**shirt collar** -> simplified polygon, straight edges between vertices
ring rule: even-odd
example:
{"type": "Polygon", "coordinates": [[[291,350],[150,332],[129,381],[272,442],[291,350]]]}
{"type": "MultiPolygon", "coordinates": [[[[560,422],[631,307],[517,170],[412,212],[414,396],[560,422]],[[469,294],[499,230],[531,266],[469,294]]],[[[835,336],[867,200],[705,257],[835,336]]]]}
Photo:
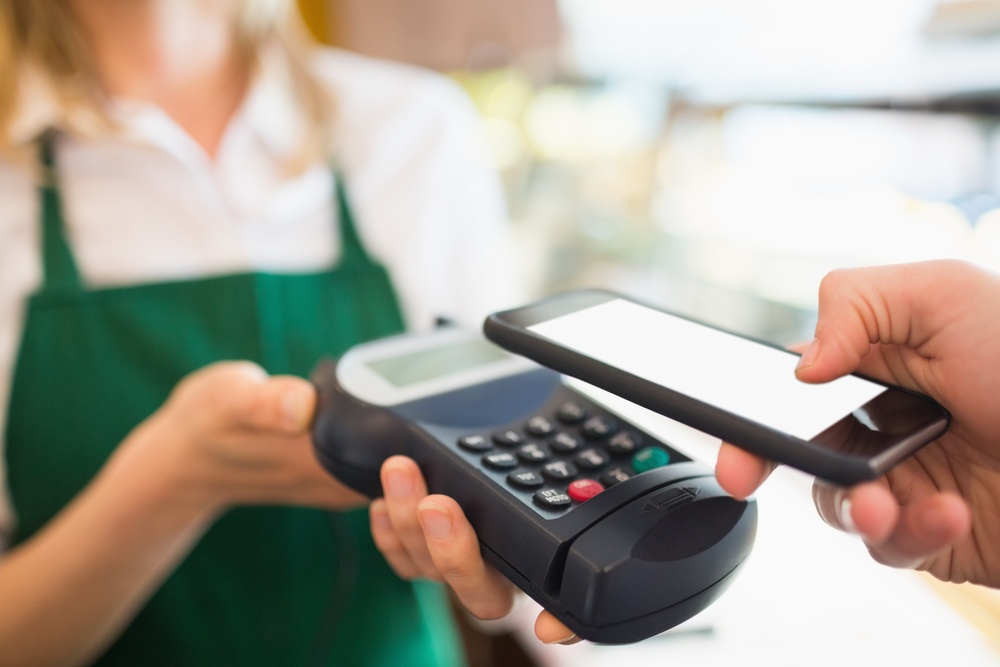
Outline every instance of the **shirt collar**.
{"type": "MultiPolygon", "coordinates": [[[[302,138],[305,116],[297,105],[288,64],[276,44],[263,49],[252,81],[243,103],[230,123],[230,130],[235,125],[244,125],[243,130],[258,138],[275,159],[288,157],[296,150],[302,138]]],[[[17,108],[8,131],[11,145],[24,146],[34,141],[49,128],[66,129],[71,126],[87,128],[95,124],[81,113],[79,117],[71,117],[62,107],[53,82],[38,65],[27,63],[22,68],[17,108]]],[[[162,146],[176,139],[176,132],[184,132],[155,105],[117,98],[111,101],[109,113],[121,128],[122,138],[162,146]]]]}
{"type": "Polygon", "coordinates": [[[298,102],[293,86],[293,79],[287,59],[276,45],[272,44],[262,50],[255,78],[239,113],[252,131],[275,157],[284,158],[293,154],[300,146],[306,121],[305,115],[298,102]]]}

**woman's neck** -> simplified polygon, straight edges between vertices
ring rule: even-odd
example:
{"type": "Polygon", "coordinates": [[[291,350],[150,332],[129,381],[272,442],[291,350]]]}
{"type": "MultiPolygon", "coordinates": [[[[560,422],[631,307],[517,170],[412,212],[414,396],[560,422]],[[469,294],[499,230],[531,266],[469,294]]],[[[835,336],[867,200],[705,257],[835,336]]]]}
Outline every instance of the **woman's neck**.
{"type": "Polygon", "coordinates": [[[243,99],[249,79],[249,64],[237,48],[232,18],[227,7],[230,3],[213,0],[69,0],[84,35],[90,42],[99,81],[109,95],[143,101],[158,105],[211,155],[215,155],[227,125],[243,99]]]}

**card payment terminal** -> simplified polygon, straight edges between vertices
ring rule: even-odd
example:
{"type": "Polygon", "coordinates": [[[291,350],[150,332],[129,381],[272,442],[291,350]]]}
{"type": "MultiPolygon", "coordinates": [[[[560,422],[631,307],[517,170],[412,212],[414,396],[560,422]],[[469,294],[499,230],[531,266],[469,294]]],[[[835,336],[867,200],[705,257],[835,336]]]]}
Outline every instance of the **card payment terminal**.
{"type": "Polygon", "coordinates": [[[756,502],[733,500],[716,484],[713,471],[565,384],[562,375],[496,347],[477,332],[445,327],[426,334],[401,335],[355,346],[337,361],[322,361],[313,372],[320,399],[312,434],[317,457],[327,470],[347,485],[371,497],[382,495],[378,470],[385,459],[396,454],[408,455],[420,465],[431,492],[449,495],[459,503],[478,534],[484,558],[582,638],[601,643],[628,643],[642,640],[681,623],[708,606],[729,586],[752,548],[757,519],[756,502]]]}

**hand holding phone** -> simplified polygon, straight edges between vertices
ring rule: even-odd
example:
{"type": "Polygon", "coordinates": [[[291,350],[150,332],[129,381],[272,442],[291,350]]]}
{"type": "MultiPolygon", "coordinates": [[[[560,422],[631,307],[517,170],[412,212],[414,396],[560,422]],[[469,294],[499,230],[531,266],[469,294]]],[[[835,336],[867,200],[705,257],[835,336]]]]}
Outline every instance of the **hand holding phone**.
{"type": "MultiPolygon", "coordinates": [[[[995,401],[1000,391],[1000,275],[973,264],[954,260],[933,261],[854,268],[831,272],[820,282],[814,342],[796,374],[807,382],[825,382],[854,370],[876,378],[892,378],[902,386],[928,394],[952,412],[949,431],[893,468],[885,478],[844,491],[821,484],[814,489],[813,498],[822,517],[832,526],[859,535],[876,561],[896,567],[919,569],[947,582],[963,581],[1000,588],[1000,525],[996,520],[996,507],[1000,506],[1000,416],[995,401]]],[[[721,447],[715,469],[721,486],[738,497],[750,496],[765,479],[769,464],[737,447],[721,447]]]]}
{"type": "Polygon", "coordinates": [[[575,377],[769,459],[786,464],[838,485],[850,485],[880,476],[904,458],[945,432],[951,416],[928,397],[852,374],[821,385],[797,381],[794,372],[799,356],[786,350],[715,328],[608,291],[580,290],[561,294],[537,303],[491,315],[484,324],[485,335],[499,345],[563,373],[575,377]]]}

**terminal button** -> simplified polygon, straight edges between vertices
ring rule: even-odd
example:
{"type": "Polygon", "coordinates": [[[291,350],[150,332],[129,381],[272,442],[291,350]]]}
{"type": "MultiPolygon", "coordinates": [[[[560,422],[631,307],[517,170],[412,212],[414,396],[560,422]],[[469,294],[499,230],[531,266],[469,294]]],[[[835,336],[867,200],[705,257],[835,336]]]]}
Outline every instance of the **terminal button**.
{"type": "Polygon", "coordinates": [[[471,435],[462,437],[458,441],[458,446],[465,450],[475,452],[481,452],[488,451],[493,448],[491,443],[484,435],[471,435]]]}
{"type": "Polygon", "coordinates": [[[524,443],[524,439],[519,432],[511,429],[493,433],[492,439],[499,445],[507,447],[513,447],[524,443]]]}
{"type": "Polygon", "coordinates": [[[568,490],[568,494],[572,500],[579,502],[584,502],[604,491],[605,487],[597,481],[590,479],[579,479],[570,483],[568,490]]]}
{"type": "Polygon", "coordinates": [[[571,504],[571,498],[567,493],[553,489],[543,489],[536,492],[533,496],[536,503],[544,507],[551,509],[555,509],[567,507],[571,504]]]}
{"type": "Polygon", "coordinates": [[[485,455],[482,459],[484,465],[495,470],[510,469],[517,467],[519,463],[517,458],[512,452],[497,452],[485,455]]]}
{"type": "Polygon", "coordinates": [[[658,447],[649,446],[642,449],[633,456],[632,461],[632,465],[636,472],[640,473],[667,465],[670,460],[669,454],[664,450],[658,447]]]}
{"type": "Polygon", "coordinates": [[[513,486],[520,488],[536,488],[542,486],[544,483],[542,476],[533,471],[526,470],[510,472],[507,477],[508,482],[513,486]]]}
{"type": "Polygon", "coordinates": [[[574,478],[578,473],[577,468],[570,462],[562,460],[556,460],[545,465],[542,470],[543,475],[548,478],[554,480],[562,480],[574,478]]]}

